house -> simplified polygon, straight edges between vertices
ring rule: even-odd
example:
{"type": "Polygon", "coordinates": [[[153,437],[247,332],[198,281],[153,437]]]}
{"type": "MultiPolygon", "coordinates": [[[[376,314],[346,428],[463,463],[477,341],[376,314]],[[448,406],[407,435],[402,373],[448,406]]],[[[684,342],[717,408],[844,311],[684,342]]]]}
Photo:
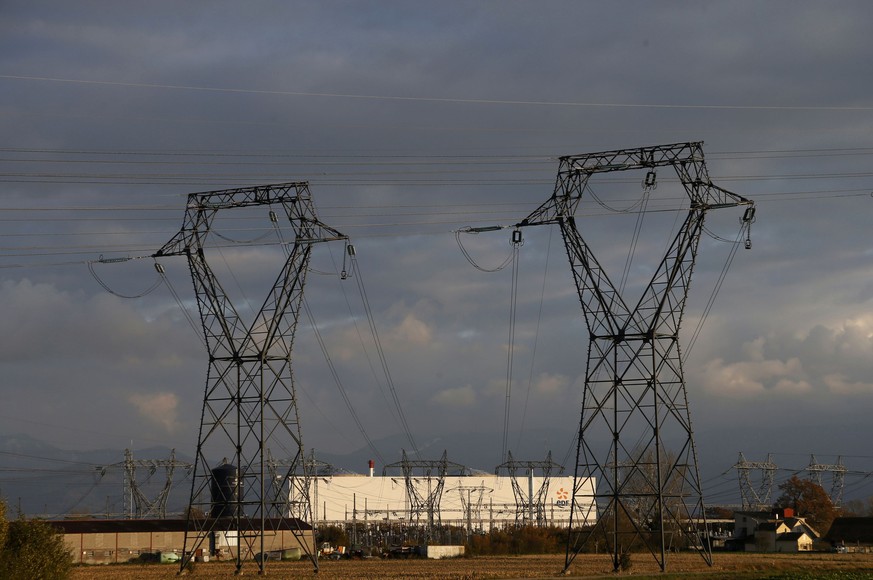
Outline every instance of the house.
{"type": "Polygon", "coordinates": [[[796,532],[785,532],[776,536],[775,543],[775,552],[797,552],[812,551],[814,540],[807,532],[801,531],[796,532]]]}
{"type": "Polygon", "coordinates": [[[838,517],[833,522],[827,534],[823,539],[836,551],[845,552],[873,552],[873,517],[838,517]]]}
{"type": "Polygon", "coordinates": [[[751,552],[789,552],[812,551],[814,542],[819,536],[818,532],[802,518],[794,516],[793,509],[786,508],[767,512],[735,512],[734,536],[725,544],[730,549],[751,552]]]}

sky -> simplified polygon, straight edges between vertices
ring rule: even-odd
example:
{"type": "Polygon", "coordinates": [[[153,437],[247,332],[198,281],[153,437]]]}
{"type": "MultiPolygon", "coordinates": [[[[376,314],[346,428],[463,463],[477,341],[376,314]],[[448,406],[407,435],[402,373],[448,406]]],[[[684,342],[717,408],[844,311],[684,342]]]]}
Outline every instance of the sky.
{"type": "MultiPolygon", "coordinates": [[[[757,202],[750,249],[732,253],[742,210],[715,210],[701,243],[682,327],[687,391],[702,470],[718,488],[741,452],[752,462],[774,452],[780,465],[803,468],[811,456],[870,472],[873,395],[873,291],[869,216],[873,210],[873,105],[869,67],[873,6],[864,1],[672,2],[613,1],[279,2],[8,2],[0,7],[0,435],[24,434],[70,450],[163,446],[194,454],[208,357],[185,313],[199,320],[184,258],[161,258],[169,282],[160,284],[151,255],[181,229],[187,194],[250,185],[307,180],[321,221],[350,236],[360,278],[342,280],[343,243],[316,247],[304,294],[342,388],[334,380],[309,318],[299,320],[293,363],[305,445],[332,453],[367,452],[341,388],[370,439],[388,441],[380,451],[386,461],[399,461],[403,438],[394,395],[418,445],[439,458],[441,441],[464,436],[488,449],[475,467],[490,471],[501,459],[501,437],[508,424],[511,448],[563,459],[579,422],[588,337],[560,234],[549,228],[525,228],[516,266],[517,292],[512,292],[513,266],[485,273],[465,259],[454,232],[467,226],[514,225],[552,195],[559,156],[702,140],[713,183],[757,202]],[[367,304],[392,378],[387,383],[369,330],[367,304]]],[[[602,189],[602,206],[587,198],[579,213],[580,229],[614,281],[627,264],[629,296],[658,262],[682,200],[666,171],[640,221],[641,175],[602,189]],[[633,244],[634,223],[644,224],[639,244],[633,244]]],[[[223,224],[222,246],[211,253],[243,311],[257,307],[282,263],[267,222],[252,228],[223,224]]],[[[459,237],[472,260],[484,270],[495,269],[511,256],[510,229],[459,237]]],[[[856,483],[854,492],[873,494],[867,483],[856,483]]]]}

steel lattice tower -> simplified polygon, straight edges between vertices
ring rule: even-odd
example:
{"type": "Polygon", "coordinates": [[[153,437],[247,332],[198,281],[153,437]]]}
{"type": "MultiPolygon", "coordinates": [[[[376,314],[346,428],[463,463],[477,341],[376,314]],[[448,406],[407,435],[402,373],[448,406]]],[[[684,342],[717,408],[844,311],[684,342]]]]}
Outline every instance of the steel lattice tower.
{"type": "Polygon", "coordinates": [[[664,571],[669,548],[681,545],[700,549],[706,562],[711,564],[702,494],[679,346],[679,330],[705,216],[710,209],[747,205],[744,226],[750,225],[755,211],[751,201],[713,185],[708,175],[700,142],[610,151],[561,158],[553,195],[515,227],[557,224],[560,228],[589,333],[588,358],[579,430],[570,526],[564,571],[568,570],[577,553],[595,541],[608,547],[616,572],[634,545],[645,545],[664,571]],[[648,170],[643,184],[649,186],[658,167],[673,168],[690,201],[685,218],[637,303],[627,302],[619,286],[614,285],[577,229],[575,212],[594,174],[648,170]],[[598,514],[596,525],[582,528],[575,511],[591,499],[583,482],[595,477],[594,499],[598,514]]]}
{"type": "Polygon", "coordinates": [[[101,477],[110,469],[123,469],[123,496],[122,500],[124,516],[131,519],[166,518],[166,508],[170,490],[173,484],[173,476],[176,468],[182,468],[189,472],[194,465],[175,459],[175,449],[171,450],[170,458],[166,460],[145,459],[134,459],[132,450],[124,449],[124,461],[98,468],[101,477]],[[159,469],[163,468],[165,474],[164,485],[153,499],[146,496],[137,476],[137,468],[142,468],[148,471],[148,480],[157,473],[159,469]]]}
{"type": "Polygon", "coordinates": [[[769,509],[773,485],[778,467],[772,460],[772,454],[768,454],[765,462],[748,462],[741,451],[737,463],[734,467],[737,471],[741,494],[742,508],[756,510],[769,509]],[[758,488],[753,485],[751,474],[751,470],[761,470],[761,482],[758,488]]]}
{"type": "MultiPolygon", "coordinates": [[[[298,182],[189,194],[182,230],[158,251],[154,257],[184,255],[188,261],[209,356],[209,363],[194,471],[184,553],[180,567],[183,571],[205,541],[216,542],[216,533],[237,537],[237,573],[247,554],[266,553],[265,534],[294,533],[298,538],[310,513],[306,469],[292,369],[292,348],[303,299],[303,289],[313,244],[347,237],[317,220],[307,182],[298,182]],[[258,206],[281,207],[294,233],[294,240],[279,273],[261,307],[251,322],[245,323],[207,261],[205,251],[217,213],[258,206]],[[270,448],[288,455],[280,470],[270,456],[270,448]],[[295,504],[294,514],[288,512],[289,500],[295,504]]],[[[299,543],[317,570],[317,560],[308,542],[299,543]]],[[[266,557],[257,560],[260,574],[265,572],[266,557]]]]}
{"type": "Polygon", "coordinates": [[[551,451],[549,451],[545,461],[528,461],[514,460],[511,451],[507,451],[507,461],[495,467],[495,475],[499,475],[501,469],[505,469],[510,477],[516,504],[516,525],[525,526],[543,526],[547,523],[546,510],[546,498],[548,494],[551,476],[553,472],[562,473],[565,468],[552,460],[551,451]],[[519,470],[525,470],[528,478],[527,493],[522,489],[519,480],[519,470]],[[534,491],[533,480],[535,470],[540,470],[542,477],[539,487],[534,491]]]}
{"type": "Polygon", "coordinates": [[[842,463],[842,457],[838,456],[835,464],[824,464],[820,463],[816,460],[815,455],[811,455],[809,464],[806,469],[813,481],[823,488],[823,483],[822,472],[830,472],[832,475],[831,487],[829,495],[835,507],[840,507],[843,495],[845,475],[848,470],[842,463]]]}
{"type": "Polygon", "coordinates": [[[383,476],[387,475],[389,469],[401,469],[404,478],[409,506],[409,522],[415,521],[419,525],[422,514],[426,515],[425,539],[430,540],[436,526],[441,525],[441,516],[439,508],[445,484],[445,479],[450,470],[460,475],[467,474],[467,467],[447,460],[447,451],[444,451],[440,459],[435,461],[418,459],[414,460],[408,458],[405,449],[402,449],[402,461],[383,466],[383,476]],[[427,487],[427,495],[422,494],[418,487],[418,480],[425,480],[427,487]],[[420,470],[420,475],[416,475],[415,470],[420,470]]]}

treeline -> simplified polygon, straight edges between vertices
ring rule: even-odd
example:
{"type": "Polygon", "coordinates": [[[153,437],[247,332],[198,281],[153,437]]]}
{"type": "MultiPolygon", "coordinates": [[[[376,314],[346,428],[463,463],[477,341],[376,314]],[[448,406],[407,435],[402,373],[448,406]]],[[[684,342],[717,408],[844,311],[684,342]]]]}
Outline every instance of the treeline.
{"type": "Polygon", "coordinates": [[[467,551],[470,556],[489,555],[551,554],[565,552],[567,543],[567,530],[563,528],[551,527],[510,527],[472,535],[467,543],[467,551]]]}
{"type": "MultiPolygon", "coordinates": [[[[385,549],[392,545],[414,546],[428,544],[466,544],[466,554],[471,556],[490,555],[552,554],[565,552],[567,542],[567,528],[549,527],[514,526],[483,532],[476,532],[468,536],[464,528],[452,526],[439,526],[431,532],[429,539],[425,537],[424,529],[407,528],[402,536],[396,534],[386,537],[373,547],[385,549]]],[[[367,545],[367,539],[374,539],[365,526],[359,525],[356,533],[349,527],[330,525],[319,528],[316,537],[317,543],[327,542],[333,546],[355,547],[354,537],[358,538],[358,546],[367,545]]]]}

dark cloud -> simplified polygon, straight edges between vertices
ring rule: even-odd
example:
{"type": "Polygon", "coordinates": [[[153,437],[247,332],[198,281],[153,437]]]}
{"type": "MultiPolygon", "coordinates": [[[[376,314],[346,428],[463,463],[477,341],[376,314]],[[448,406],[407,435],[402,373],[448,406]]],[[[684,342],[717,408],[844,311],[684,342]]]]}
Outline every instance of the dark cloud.
{"type": "MultiPolygon", "coordinates": [[[[135,301],[110,296],[90,275],[84,262],[100,257],[145,257],[170,239],[182,224],[185,193],[258,183],[308,179],[321,217],[353,238],[370,307],[400,399],[416,431],[431,437],[446,432],[500,432],[506,393],[511,272],[480,273],[464,259],[451,231],[466,225],[515,224],[552,193],[557,155],[703,139],[714,182],[759,202],[751,251],[737,254],[686,364],[690,403],[704,431],[726,423],[723,409],[753,408],[746,430],[775,407],[790,415],[818,407],[822,426],[869,402],[868,219],[873,103],[869,102],[870,5],[843,1],[838,9],[817,2],[717,3],[657,2],[551,2],[377,2],[150,3],[139,7],[100,2],[4,2],[0,33],[0,97],[3,267],[0,389],[9,403],[7,431],[44,435],[75,448],[94,444],[96,430],[107,445],[124,445],[132,439],[193,448],[207,358],[167,285],[135,301]],[[38,425],[13,420],[23,409],[38,425]]],[[[512,420],[534,429],[564,425],[572,433],[578,420],[588,336],[558,232],[527,230],[521,254],[512,398],[512,420]]],[[[374,438],[400,432],[354,280],[339,281],[343,247],[318,247],[305,294],[352,402],[374,438]]],[[[328,450],[354,446],[359,439],[306,320],[302,320],[294,357],[306,440],[328,450]]],[[[276,247],[224,248],[211,256],[233,295],[249,311],[258,308],[282,258],[276,247]]],[[[700,321],[736,235],[738,214],[726,212],[709,220],[682,329],[690,335],[700,321]]],[[[616,280],[621,277],[635,223],[587,206],[583,232],[616,280]]],[[[632,297],[657,263],[676,214],[650,214],[627,280],[632,297]]],[[[103,282],[121,294],[137,294],[156,281],[151,259],[96,266],[103,282]]],[[[509,230],[463,239],[473,258],[485,268],[500,264],[509,253],[509,230]]],[[[161,259],[174,289],[197,317],[184,258],[161,259]]],[[[221,234],[238,241],[272,234],[262,215],[222,225],[221,234]]],[[[632,207],[642,196],[638,182],[613,189],[615,208],[632,207]]],[[[665,173],[658,193],[679,204],[665,173]]],[[[821,444],[839,453],[839,439],[821,444]]]]}

